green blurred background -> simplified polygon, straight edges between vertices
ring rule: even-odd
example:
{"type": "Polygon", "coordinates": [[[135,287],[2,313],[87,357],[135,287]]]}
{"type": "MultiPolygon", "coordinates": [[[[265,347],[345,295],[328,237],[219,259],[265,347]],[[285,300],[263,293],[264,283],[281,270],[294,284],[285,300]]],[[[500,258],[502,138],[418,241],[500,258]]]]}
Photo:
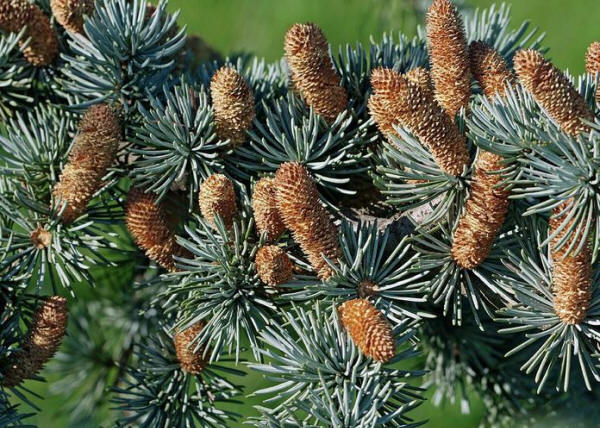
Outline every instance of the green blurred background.
{"type": "MultiPolygon", "coordinates": [[[[378,41],[383,32],[402,31],[408,34],[415,34],[417,25],[421,24],[421,17],[414,17],[413,8],[425,6],[430,2],[415,0],[170,0],[170,11],[181,10],[179,22],[186,25],[189,32],[200,35],[205,41],[224,54],[245,50],[273,61],[281,57],[283,37],[288,27],[296,22],[312,21],[321,26],[334,48],[343,43],[367,42],[372,34],[378,41]]],[[[596,23],[600,15],[600,0],[578,0],[570,2],[563,0],[515,0],[512,6],[512,21],[515,26],[528,19],[543,32],[547,33],[545,45],[551,48],[549,54],[558,66],[569,69],[576,74],[584,70],[584,57],[587,47],[593,40],[600,39],[600,29],[596,23]]],[[[451,427],[478,427],[483,408],[477,397],[473,397],[472,413],[467,416],[460,414],[458,404],[439,409],[427,402],[411,414],[418,420],[429,419],[428,427],[434,428],[451,427]]],[[[40,402],[42,413],[28,420],[43,428],[68,426],[67,419],[53,415],[61,406],[61,397],[51,397],[40,402]]],[[[260,376],[251,373],[244,381],[247,392],[266,385],[260,376]]],[[[234,410],[245,415],[252,411],[252,406],[261,402],[260,397],[249,397],[243,407],[237,406],[234,410]]],[[[464,7],[487,7],[496,2],[491,0],[464,0],[464,7]]],[[[46,386],[29,382],[30,386],[42,395],[47,396],[46,386]]],[[[90,423],[88,427],[95,427],[97,423],[90,423]]],[[[46,377],[52,383],[53,375],[46,377]]]]}

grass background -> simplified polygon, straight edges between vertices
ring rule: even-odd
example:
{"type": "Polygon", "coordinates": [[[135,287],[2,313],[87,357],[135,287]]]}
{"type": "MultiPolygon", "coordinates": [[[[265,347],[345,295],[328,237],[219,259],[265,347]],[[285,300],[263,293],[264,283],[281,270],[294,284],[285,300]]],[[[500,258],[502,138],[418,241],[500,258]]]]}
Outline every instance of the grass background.
{"type": "MultiPolygon", "coordinates": [[[[210,44],[224,54],[239,51],[247,51],[274,61],[281,57],[283,37],[288,27],[296,22],[312,21],[321,26],[334,48],[343,43],[367,42],[372,34],[378,40],[383,32],[400,31],[410,34],[415,32],[417,23],[413,18],[405,13],[405,6],[413,0],[195,0],[170,0],[170,11],[181,10],[179,23],[187,25],[189,32],[200,35],[210,44]]],[[[513,5],[512,21],[515,26],[526,19],[530,19],[532,24],[547,34],[545,45],[551,48],[550,55],[558,66],[579,73],[583,71],[585,51],[590,42],[600,37],[596,21],[600,13],[600,3],[596,0],[578,0],[572,3],[561,0],[516,0],[513,5]]],[[[418,420],[429,419],[428,427],[434,428],[449,427],[477,427],[483,410],[477,397],[473,397],[472,415],[461,415],[456,405],[438,409],[427,402],[411,414],[418,420]]],[[[44,428],[68,426],[67,419],[53,415],[62,406],[62,398],[49,396],[46,400],[39,402],[42,412],[28,421],[44,428]]],[[[248,392],[267,384],[257,373],[250,373],[243,382],[248,392]]],[[[262,402],[261,397],[249,397],[242,408],[236,406],[235,411],[244,414],[252,413],[252,406],[262,402]]],[[[495,2],[491,0],[466,0],[467,6],[486,7],[495,2]]],[[[48,396],[45,384],[29,383],[31,387],[44,396],[48,396]]],[[[89,427],[98,426],[96,422],[89,422],[89,427]]],[[[51,383],[54,375],[46,377],[51,383]]]]}

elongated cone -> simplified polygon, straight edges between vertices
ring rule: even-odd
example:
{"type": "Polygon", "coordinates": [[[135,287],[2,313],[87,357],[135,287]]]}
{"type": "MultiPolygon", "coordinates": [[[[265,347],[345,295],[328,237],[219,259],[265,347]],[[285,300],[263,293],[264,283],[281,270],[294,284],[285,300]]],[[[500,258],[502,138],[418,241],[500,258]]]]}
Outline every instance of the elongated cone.
{"type": "Polygon", "coordinates": [[[503,224],[508,210],[509,202],[508,198],[509,192],[503,189],[500,185],[503,179],[501,175],[496,173],[505,167],[500,156],[486,151],[480,151],[475,163],[475,171],[472,182],[470,196],[466,204],[465,212],[460,219],[454,234],[453,244],[451,250],[451,255],[458,265],[465,269],[473,269],[481,264],[488,256],[495,238],[503,224]]]}
{"type": "Polygon", "coordinates": [[[434,0],[427,14],[427,32],[431,72],[435,87],[436,99],[452,120],[462,107],[467,108],[471,93],[471,78],[466,39],[461,17],[450,0],[434,0]]]}
{"type": "Polygon", "coordinates": [[[215,218],[217,214],[221,217],[226,227],[229,228],[232,226],[234,217],[237,212],[235,191],[233,183],[229,178],[221,174],[213,174],[201,184],[199,195],[199,205],[202,214],[211,225],[215,226],[215,218]]]}
{"type": "Polygon", "coordinates": [[[292,231],[294,239],[299,245],[320,278],[327,279],[332,275],[333,269],[328,265],[323,256],[334,262],[341,254],[338,238],[338,230],[331,220],[326,209],[322,206],[316,186],[305,167],[295,162],[289,162],[281,165],[276,173],[275,183],[278,209],[287,228],[292,231]]]}
{"type": "Polygon", "coordinates": [[[327,122],[332,123],[340,113],[346,109],[348,101],[347,93],[340,83],[340,78],[334,69],[329,53],[327,40],[321,29],[313,23],[294,24],[286,33],[284,45],[286,61],[290,69],[292,83],[294,88],[314,110],[318,114],[322,116],[327,122]]]}
{"type": "Polygon", "coordinates": [[[386,123],[393,121],[402,125],[419,138],[422,144],[429,149],[440,168],[447,174],[457,176],[461,174],[469,161],[469,155],[467,150],[466,139],[460,132],[458,128],[434,100],[430,91],[418,84],[413,83],[394,70],[382,68],[374,69],[371,76],[371,82],[374,92],[386,110],[386,123]]]}
{"type": "Polygon", "coordinates": [[[266,177],[260,179],[255,185],[252,196],[252,207],[257,228],[259,233],[266,233],[267,241],[272,242],[276,240],[285,230],[285,224],[284,224],[277,207],[275,179],[266,177]]]}
{"type": "Polygon", "coordinates": [[[60,176],[60,181],[55,186],[53,190],[54,197],[62,203],[67,203],[62,215],[62,223],[69,224],[83,214],[93,196],[102,186],[102,179],[106,174],[116,155],[121,137],[121,126],[119,118],[113,108],[105,104],[100,104],[89,108],[84,115],[79,125],[79,131],[67,162],[60,176]]]}
{"type": "Polygon", "coordinates": [[[175,263],[174,256],[186,256],[187,252],[176,243],[175,236],[170,226],[165,207],[162,202],[156,203],[156,195],[152,193],[145,193],[142,189],[132,188],[127,197],[125,218],[128,229],[138,246],[144,250],[147,257],[154,261],[164,268],[170,271],[175,271],[175,263]]]}
{"type": "MultiPolygon", "coordinates": [[[[384,135],[398,135],[392,127],[400,122],[394,110],[390,107],[390,103],[386,101],[386,97],[394,94],[378,93],[371,95],[368,101],[368,106],[370,114],[380,131],[384,135]]],[[[404,74],[404,78],[408,81],[420,87],[421,89],[430,93],[433,98],[433,84],[429,72],[425,69],[421,67],[417,67],[404,74]]]]}
{"type": "MultiPolygon", "coordinates": [[[[591,74],[595,74],[600,73],[600,42],[593,42],[589,47],[586,54],[586,71],[591,74]]],[[[596,91],[596,101],[600,103],[600,85],[596,91]]]]}
{"type": "Polygon", "coordinates": [[[66,299],[59,296],[53,296],[46,299],[36,311],[26,339],[19,350],[13,354],[3,374],[2,385],[8,387],[13,387],[18,385],[26,379],[33,378],[55,354],[59,347],[66,330],[68,316],[66,299]]]}
{"type": "MultiPolygon", "coordinates": [[[[592,267],[591,260],[591,250],[586,242],[578,253],[569,250],[572,243],[572,238],[558,249],[558,244],[572,224],[572,219],[570,224],[559,232],[551,242],[553,268],[552,266],[553,280],[554,304],[555,312],[565,324],[579,324],[585,319],[591,300],[592,267]]],[[[556,208],[550,220],[550,233],[554,233],[564,221],[566,215],[565,211],[571,201],[567,201],[556,208]]],[[[578,241],[575,246],[579,245],[578,241]]]]}
{"type": "Polygon", "coordinates": [[[51,24],[49,19],[37,5],[31,3],[26,0],[2,0],[0,3],[0,31],[15,33],[20,32],[24,27],[28,27],[20,43],[20,45],[24,56],[28,62],[37,67],[49,65],[53,62],[58,53],[58,43],[56,34],[51,24]]]}
{"type": "Polygon", "coordinates": [[[84,16],[91,16],[94,11],[94,0],[51,0],[51,6],[52,12],[55,17],[57,22],[67,30],[74,33],[83,33],[84,16]]]}
{"type": "Polygon", "coordinates": [[[338,309],[339,318],[343,327],[348,333],[354,342],[365,355],[377,361],[386,362],[390,360],[394,357],[396,349],[395,341],[391,327],[381,312],[366,299],[362,298],[345,301],[338,309]]]}
{"type": "Polygon", "coordinates": [[[516,82],[516,78],[504,59],[498,52],[485,42],[475,41],[470,44],[469,49],[470,66],[473,77],[477,80],[485,95],[490,98],[497,95],[503,94],[508,85],[514,85],[516,82]]]}
{"type": "Polygon", "coordinates": [[[205,349],[201,347],[197,352],[194,352],[195,346],[194,341],[205,326],[205,321],[201,321],[182,331],[177,331],[174,336],[174,341],[177,358],[181,369],[190,374],[197,375],[201,373],[204,368],[208,365],[208,360],[203,357],[203,354],[205,349]]]}
{"type": "Polygon", "coordinates": [[[257,251],[255,262],[257,272],[262,282],[270,286],[275,287],[287,283],[292,278],[293,272],[293,266],[288,255],[284,250],[277,246],[269,245],[261,248],[257,251]]]}
{"type": "Polygon", "coordinates": [[[531,93],[538,103],[561,127],[564,131],[574,136],[582,132],[589,131],[589,126],[582,122],[582,118],[593,122],[594,116],[582,96],[578,93],[569,80],[560,70],[556,68],[538,52],[533,50],[521,50],[514,55],[514,68],[522,85],[531,93]]]}
{"type": "MultiPolygon", "coordinates": [[[[509,204],[509,192],[501,187],[502,177],[499,173],[505,167],[501,156],[481,150],[475,162],[475,170],[472,180],[470,195],[464,212],[455,231],[451,253],[453,258],[460,267],[467,269],[472,269],[480,265],[488,256],[495,238],[504,222],[509,204]]],[[[471,70],[487,97],[503,94],[508,84],[514,84],[515,78],[508,68],[503,58],[487,44],[480,42],[475,42],[470,45],[471,70]]]]}
{"type": "Polygon", "coordinates": [[[214,117],[217,135],[224,140],[230,140],[232,144],[236,146],[245,142],[247,138],[246,131],[251,128],[252,122],[255,117],[255,102],[253,92],[243,77],[234,69],[226,66],[219,69],[212,78],[210,87],[214,111],[214,117]]]}

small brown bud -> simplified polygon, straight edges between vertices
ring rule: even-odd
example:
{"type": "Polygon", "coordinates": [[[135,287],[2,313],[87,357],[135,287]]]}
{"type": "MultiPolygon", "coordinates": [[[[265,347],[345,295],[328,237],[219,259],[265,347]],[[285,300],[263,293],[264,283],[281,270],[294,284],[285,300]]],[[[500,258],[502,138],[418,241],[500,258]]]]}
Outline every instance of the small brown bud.
{"type": "Polygon", "coordinates": [[[205,326],[205,321],[200,321],[183,331],[177,331],[174,337],[174,342],[177,356],[181,369],[190,374],[197,375],[201,373],[204,368],[208,365],[208,360],[203,357],[205,348],[201,347],[197,352],[194,352],[194,341],[205,326]]]}
{"type": "Polygon", "coordinates": [[[252,207],[257,228],[259,233],[266,233],[267,241],[274,242],[285,230],[285,226],[277,208],[276,191],[274,179],[265,177],[259,180],[255,185],[252,196],[252,207]]]}
{"type": "Polygon", "coordinates": [[[377,102],[386,107],[386,114],[385,123],[398,123],[404,126],[417,137],[429,149],[440,168],[448,174],[457,176],[461,174],[469,161],[469,154],[467,150],[466,138],[461,134],[458,128],[442,110],[432,97],[431,92],[411,82],[394,70],[382,68],[374,69],[371,76],[371,83],[376,97],[381,99],[377,102]]]}
{"type": "Polygon", "coordinates": [[[323,32],[318,26],[312,23],[305,24],[295,24],[286,33],[284,46],[286,60],[290,69],[292,83],[294,88],[314,110],[318,114],[330,123],[334,122],[337,116],[346,109],[348,101],[347,93],[340,84],[340,78],[335,71],[329,53],[327,41],[323,32]]]}
{"type": "Polygon", "coordinates": [[[201,212],[204,217],[211,225],[215,226],[215,216],[219,215],[227,228],[231,227],[237,210],[236,205],[236,197],[233,182],[228,178],[221,174],[213,174],[202,183],[199,194],[199,204],[201,212]]]}
{"type": "Polygon", "coordinates": [[[374,307],[367,299],[360,298],[344,302],[338,309],[339,318],[343,327],[348,333],[354,342],[365,355],[377,361],[386,362],[392,359],[395,355],[396,345],[392,330],[389,324],[381,312],[374,307]]]}
{"type": "Polygon", "coordinates": [[[59,296],[53,296],[46,299],[36,311],[26,339],[19,350],[12,354],[9,363],[5,369],[4,377],[2,381],[3,386],[12,387],[16,386],[26,379],[33,378],[55,354],[59,347],[66,330],[68,316],[66,299],[59,296]]]}
{"type": "Polygon", "coordinates": [[[55,17],[57,22],[67,30],[74,33],[83,33],[84,16],[91,16],[94,11],[94,0],[51,0],[51,6],[52,12],[55,17]]]}
{"type": "Polygon", "coordinates": [[[471,43],[469,47],[469,54],[471,71],[474,77],[478,82],[484,93],[487,97],[503,94],[508,85],[514,85],[516,82],[516,78],[501,55],[489,45],[484,42],[477,41],[471,43]]]}
{"type": "Polygon", "coordinates": [[[521,50],[514,56],[514,68],[522,85],[530,92],[539,104],[561,127],[568,134],[575,135],[589,130],[589,126],[583,123],[582,118],[593,122],[594,116],[582,97],[576,90],[566,76],[549,61],[544,58],[539,52],[532,50],[521,50]]]}
{"type": "Polygon", "coordinates": [[[255,103],[253,93],[243,77],[234,69],[230,67],[222,67],[212,77],[210,86],[214,111],[214,117],[217,135],[224,140],[230,140],[233,145],[239,145],[245,142],[247,138],[246,131],[251,128],[252,123],[255,117],[255,103]]]}
{"type": "Polygon", "coordinates": [[[287,283],[293,277],[293,265],[287,253],[277,246],[269,245],[271,246],[265,246],[259,249],[256,255],[255,263],[257,272],[262,282],[270,286],[275,287],[287,283]]]}
{"type": "Polygon", "coordinates": [[[31,241],[35,248],[39,249],[43,249],[49,247],[52,241],[52,233],[44,229],[43,227],[39,226],[37,229],[31,232],[30,237],[31,241]]]}
{"type": "MultiPolygon", "coordinates": [[[[554,299],[554,308],[557,315],[565,324],[580,324],[586,317],[591,301],[592,266],[591,251],[587,242],[575,256],[571,253],[567,254],[573,239],[568,240],[559,250],[558,244],[568,230],[570,224],[558,233],[551,243],[553,285],[554,299]]],[[[573,200],[569,200],[556,208],[554,214],[550,219],[550,233],[554,233],[560,226],[568,213],[561,214],[573,200]]],[[[575,247],[579,246],[578,242],[575,247]]]]}
{"type": "Polygon", "coordinates": [[[83,214],[93,196],[102,186],[102,179],[107,172],[115,157],[121,137],[121,126],[119,118],[113,109],[105,103],[88,108],[80,123],[79,131],[69,157],[68,162],[61,173],[60,180],[54,187],[53,191],[54,197],[67,205],[63,212],[62,219],[63,224],[69,224],[83,214]]]}
{"type": "Polygon", "coordinates": [[[333,273],[332,267],[328,265],[323,256],[334,261],[341,255],[338,238],[338,231],[331,220],[327,211],[321,204],[316,186],[305,167],[295,162],[288,162],[282,164],[276,172],[275,185],[277,192],[277,205],[282,218],[287,228],[292,231],[294,239],[299,245],[320,278],[325,279],[330,277],[333,273]]]}
{"type": "Polygon", "coordinates": [[[465,33],[460,15],[450,0],[434,0],[427,14],[427,31],[431,71],[436,93],[436,99],[452,120],[462,107],[467,108],[471,93],[471,78],[465,33]]]}

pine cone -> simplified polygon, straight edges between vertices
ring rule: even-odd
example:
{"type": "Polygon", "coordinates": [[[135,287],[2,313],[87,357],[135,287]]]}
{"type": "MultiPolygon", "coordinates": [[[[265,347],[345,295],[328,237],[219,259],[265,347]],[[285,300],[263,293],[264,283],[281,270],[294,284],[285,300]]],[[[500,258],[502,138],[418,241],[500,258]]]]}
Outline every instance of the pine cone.
{"type": "Polygon", "coordinates": [[[430,92],[409,81],[398,73],[390,69],[379,68],[372,71],[371,82],[376,97],[380,97],[381,102],[386,108],[386,122],[400,123],[419,138],[422,143],[429,149],[440,168],[448,174],[457,176],[461,174],[469,161],[469,155],[467,150],[466,139],[460,132],[458,128],[442,110],[432,97],[430,92]]]}
{"type": "MultiPolygon", "coordinates": [[[[589,47],[586,54],[586,71],[591,74],[595,74],[600,73],[600,42],[593,42],[589,47]]],[[[596,91],[596,101],[600,103],[600,85],[596,91]]]]}
{"type": "Polygon", "coordinates": [[[36,311],[26,340],[19,350],[12,355],[8,365],[5,369],[2,385],[8,387],[16,386],[26,379],[33,378],[54,355],[58,349],[65,334],[68,316],[66,299],[59,296],[53,296],[46,299],[36,311]]]}
{"type": "Polygon", "coordinates": [[[79,131],[69,157],[69,161],[62,171],[59,182],[55,186],[53,191],[54,197],[67,205],[63,212],[62,220],[63,224],[69,224],[84,213],[95,192],[102,188],[102,179],[115,158],[121,138],[121,127],[119,118],[113,109],[105,103],[88,108],[80,123],[79,131]]]}
{"type": "Polygon", "coordinates": [[[84,15],[91,16],[94,11],[94,0],[51,0],[51,6],[52,12],[55,17],[57,22],[67,30],[74,33],[83,33],[84,19],[84,15]]]}
{"type": "Polygon", "coordinates": [[[259,180],[255,185],[252,196],[252,207],[257,228],[259,233],[266,233],[267,241],[272,242],[276,241],[285,230],[285,226],[279,212],[277,207],[275,183],[274,179],[265,177],[259,180]]]}
{"type": "Polygon", "coordinates": [[[187,251],[178,245],[173,232],[170,227],[167,213],[163,203],[156,204],[156,195],[152,193],[145,193],[142,189],[132,188],[128,194],[125,217],[127,227],[138,246],[144,250],[147,257],[154,261],[169,271],[175,271],[175,265],[174,256],[187,256],[187,251]]]}
{"type": "Polygon", "coordinates": [[[201,212],[204,217],[211,225],[215,226],[215,217],[218,213],[227,228],[232,228],[233,220],[237,210],[236,205],[236,197],[233,182],[225,176],[221,174],[213,174],[201,184],[199,195],[199,204],[201,212]]]}
{"type": "Polygon", "coordinates": [[[286,33],[284,46],[286,60],[291,72],[291,80],[294,88],[314,110],[318,114],[322,116],[328,123],[334,122],[337,116],[346,109],[348,101],[346,91],[340,84],[340,78],[335,71],[329,54],[327,40],[321,29],[313,23],[295,24],[286,33]]]}
{"type": "Polygon", "coordinates": [[[17,33],[21,31],[23,27],[27,26],[27,30],[20,42],[23,54],[28,62],[37,67],[48,65],[52,63],[58,54],[58,43],[56,34],[51,24],[49,19],[38,6],[28,2],[27,0],[3,0],[0,3],[0,30],[7,32],[17,33]],[[25,47],[26,40],[30,40],[29,41],[25,47]]]}
{"type": "Polygon", "coordinates": [[[578,93],[569,80],[560,70],[556,68],[538,52],[533,50],[521,50],[514,56],[514,67],[520,81],[525,88],[530,91],[540,105],[561,127],[566,132],[574,136],[582,132],[589,131],[589,127],[583,123],[581,119],[593,121],[594,117],[582,96],[578,93]]]}
{"type": "Polygon", "coordinates": [[[359,298],[344,302],[338,309],[339,318],[343,327],[349,334],[353,341],[365,355],[377,361],[386,362],[392,359],[395,355],[396,345],[392,330],[389,324],[381,312],[374,307],[367,299],[359,298]]]}
{"type": "Polygon", "coordinates": [[[503,224],[508,210],[509,202],[508,198],[509,192],[499,187],[503,179],[497,172],[505,168],[502,162],[502,157],[486,151],[480,151],[475,162],[475,170],[471,186],[471,193],[466,205],[466,209],[460,220],[454,236],[451,252],[453,258],[459,266],[465,269],[473,269],[481,264],[488,256],[495,238],[503,224]]]}
{"type": "Polygon", "coordinates": [[[450,0],[434,0],[427,14],[427,29],[431,74],[435,85],[436,99],[452,120],[462,107],[467,108],[471,93],[471,78],[465,33],[460,15],[450,0]]]}
{"type": "MultiPolygon", "coordinates": [[[[591,302],[591,287],[592,275],[591,252],[587,242],[583,247],[580,252],[575,255],[570,254],[565,256],[573,240],[567,241],[560,249],[555,248],[570,226],[570,224],[560,232],[551,242],[553,269],[554,308],[557,315],[567,324],[579,324],[585,319],[591,302]]],[[[559,215],[573,201],[567,201],[556,208],[550,219],[550,234],[554,233],[559,227],[568,213],[559,215]]],[[[574,249],[581,243],[577,242],[574,249]]]]}
{"type": "Polygon", "coordinates": [[[205,321],[200,321],[180,333],[178,330],[174,336],[174,342],[178,361],[181,369],[190,374],[197,375],[201,373],[204,368],[208,365],[208,361],[203,356],[205,349],[203,346],[196,353],[194,352],[195,346],[193,343],[194,340],[200,333],[205,326],[205,321]]]}
{"type": "Polygon", "coordinates": [[[268,246],[265,246],[259,249],[256,255],[255,262],[257,272],[262,282],[270,286],[275,287],[287,283],[293,277],[293,265],[285,251],[277,246],[272,245],[268,246]]]}
{"type": "Polygon", "coordinates": [[[253,93],[243,77],[237,71],[230,67],[221,67],[214,75],[211,80],[211,90],[214,112],[214,118],[216,127],[216,131],[220,139],[226,140],[230,140],[233,145],[239,145],[245,142],[247,138],[246,131],[251,128],[252,123],[255,117],[255,102],[253,93]]]}
{"type": "Polygon", "coordinates": [[[281,216],[287,228],[292,231],[294,239],[299,245],[320,278],[325,279],[330,277],[333,272],[332,268],[328,265],[323,256],[334,262],[341,254],[338,238],[338,230],[330,219],[328,212],[321,204],[316,186],[305,167],[298,163],[290,162],[281,165],[277,171],[275,181],[277,204],[281,216]]]}
{"type": "Polygon", "coordinates": [[[484,42],[477,41],[471,43],[469,47],[469,54],[471,71],[475,79],[477,80],[485,95],[490,98],[504,93],[507,85],[514,85],[516,81],[514,74],[508,67],[503,57],[495,50],[491,46],[484,42]]]}

